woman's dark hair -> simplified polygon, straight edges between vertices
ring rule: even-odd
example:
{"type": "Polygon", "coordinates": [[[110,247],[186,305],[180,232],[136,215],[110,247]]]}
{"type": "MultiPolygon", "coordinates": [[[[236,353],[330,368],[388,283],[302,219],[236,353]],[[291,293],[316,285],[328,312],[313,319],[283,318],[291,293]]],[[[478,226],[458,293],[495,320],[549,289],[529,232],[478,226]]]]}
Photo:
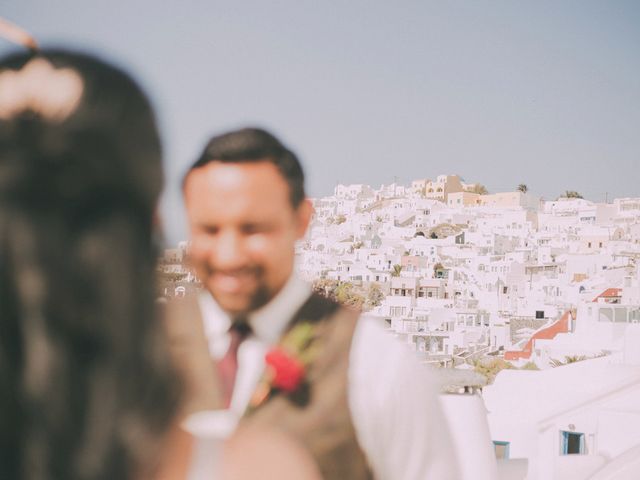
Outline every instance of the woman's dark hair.
{"type": "Polygon", "coordinates": [[[15,54],[0,60],[0,75],[9,70],[18,72],[35,59],[43,59],[56,70],[74,71],[82,80],[82,94],[76,108],[64,119],[52,120],[29,108],[0,120],[0,478],[37,480],[54,479],[77,480],[142,478],[158,453],[160,441],[175,418],[180,398],[180,386],[168,356],[163,329],[157,320],[154,304],[154,274],[156,253],[152,245],[153,215],[162,186],[161,147],[153,112],[145,95],[128,75],[96,58],[67,51],[47,50],[37,53],[15,54]]]}

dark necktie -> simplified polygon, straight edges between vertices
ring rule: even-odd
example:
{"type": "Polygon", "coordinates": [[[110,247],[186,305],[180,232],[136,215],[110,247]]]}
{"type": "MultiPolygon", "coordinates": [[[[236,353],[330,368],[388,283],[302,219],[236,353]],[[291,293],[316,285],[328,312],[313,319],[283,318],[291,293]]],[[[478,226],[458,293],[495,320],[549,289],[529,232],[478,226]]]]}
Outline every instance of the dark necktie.
{"type": "Polygon", "coordinates": [[[229,408],[234,388],[238,366],[238,360],[237,356],[240,345],[251,333],[251,328],[246,319],[247,318],[236,318],[233,322],[228,332],[230,336],[230,342],[229,347],[225,355],[218,363],[218,370],[220,377],[224,404],[225,408],[229,408]]]}

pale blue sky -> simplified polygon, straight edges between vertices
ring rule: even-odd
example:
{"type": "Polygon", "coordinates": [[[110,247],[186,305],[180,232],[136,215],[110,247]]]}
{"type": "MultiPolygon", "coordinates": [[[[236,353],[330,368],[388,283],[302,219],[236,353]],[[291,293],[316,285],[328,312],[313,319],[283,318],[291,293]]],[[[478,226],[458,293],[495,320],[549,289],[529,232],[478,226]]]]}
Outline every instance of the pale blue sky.
{"type": "MultiPolygon", "coordinates": [[[[168,188],[163,207],[170,242],[186,236],[177,184],[185,168],[194,160],[211,134],[242,125],[259,125],[272,129],[300,155],[307,172],[310,195],[330,194],[335,183],[390,183],[395,175],[402,181],[457,172],[467,180],[484,183],[490,191],[512,190],[519,183],[527,183],[533,192],[553,199],[566,189],[577,190],[591,200],[602,201],[605,196],[640,196],[640,1],[499,1],[315,1],[303,0],[259,1],[58,0],[54,1],[2,0],[0,14],[29,30],[45,45],[71,46],[100,54],[128,68],[149,91],[158,112],[165,142],[168,188]]],[[[0,54],[10,47],[2,42],[0,54]]]]}

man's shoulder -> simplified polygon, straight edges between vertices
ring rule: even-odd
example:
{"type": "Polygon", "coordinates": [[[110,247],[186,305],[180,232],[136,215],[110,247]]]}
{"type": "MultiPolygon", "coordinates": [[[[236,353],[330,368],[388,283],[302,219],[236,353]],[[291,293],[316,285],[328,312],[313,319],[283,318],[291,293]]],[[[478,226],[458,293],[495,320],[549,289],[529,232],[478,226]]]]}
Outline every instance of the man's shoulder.
{"type": "Polygon", "coordinates": [[[398,345],[404,350],[400,344],[384,327],[384,320],[366,314],[359,309],[344,305],[326,296],[313,292],[294,316],[294,323],[305,322],[315,323],[320,322],[325,322],[330,324],[346,326],[346,324],[352,325],[352,335],[359,338],[361,342],[386,347],[398,345]]]}
{"type": "Polygon", "coordinates": [[[300,322],[308,322],[315,323],[328,320],[335,316],[337,313],[342,311],[341,305],[336,301],[316,292],[312,292],[296,313],[294,316],[295,321],[300,322]]]}
{"type": "Polygon", "coordinates": [[[384,319],[371,316],[363,313],[358,319],[353,336],[351,358],[357,364],[366,364],[371,366],[378,365],[382,366],[392,365],[417,366],[418,362],[410,350],[409,346],[404,343],[385,327],[384,319]]]}
{"type": "Polygon", "coordinates": [[[164,322],[166,331],[171,341],[178,339],[187,337],[192,338],[202,337],[204,340],[204,327],[202,310],[199,303],[198,296],[189,296],[182,298],[174,298],[162,304],[159,312],[164,322]]]}

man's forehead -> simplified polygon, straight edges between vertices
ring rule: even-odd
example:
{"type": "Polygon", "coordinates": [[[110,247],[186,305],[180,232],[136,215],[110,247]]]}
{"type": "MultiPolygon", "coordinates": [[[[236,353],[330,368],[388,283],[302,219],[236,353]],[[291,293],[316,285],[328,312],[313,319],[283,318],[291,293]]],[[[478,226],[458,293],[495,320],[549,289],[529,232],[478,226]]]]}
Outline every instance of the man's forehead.
{"type": "Polygon", "coordinates": [[[289,201],[289,186],[276,166],[268,161],[249,162],[243,163],[236,162],[228,163],[213,161],[190,172],[185,180],[184,191],[187,200],[201,201],[205,195],[208,199],[226,199],[239,196],[247,200],[251,198],[259,198],[276,202],[280,200],[289,201]]]}
{"type": "Polygon", "coordinates": [[[225,162],[213,160],[205,165],[191,171],[187,177],[185,182],[185,186],[194,180],[201,182],[214,183],[218,186],[222,186],[232,188],[236,188],[244,186],[248,183],[253,183],[268,180],[280,180],[284,187],[286,182],[277,168],[273,163],[266,160],[262,161],[248,162],[225,162]]]}

